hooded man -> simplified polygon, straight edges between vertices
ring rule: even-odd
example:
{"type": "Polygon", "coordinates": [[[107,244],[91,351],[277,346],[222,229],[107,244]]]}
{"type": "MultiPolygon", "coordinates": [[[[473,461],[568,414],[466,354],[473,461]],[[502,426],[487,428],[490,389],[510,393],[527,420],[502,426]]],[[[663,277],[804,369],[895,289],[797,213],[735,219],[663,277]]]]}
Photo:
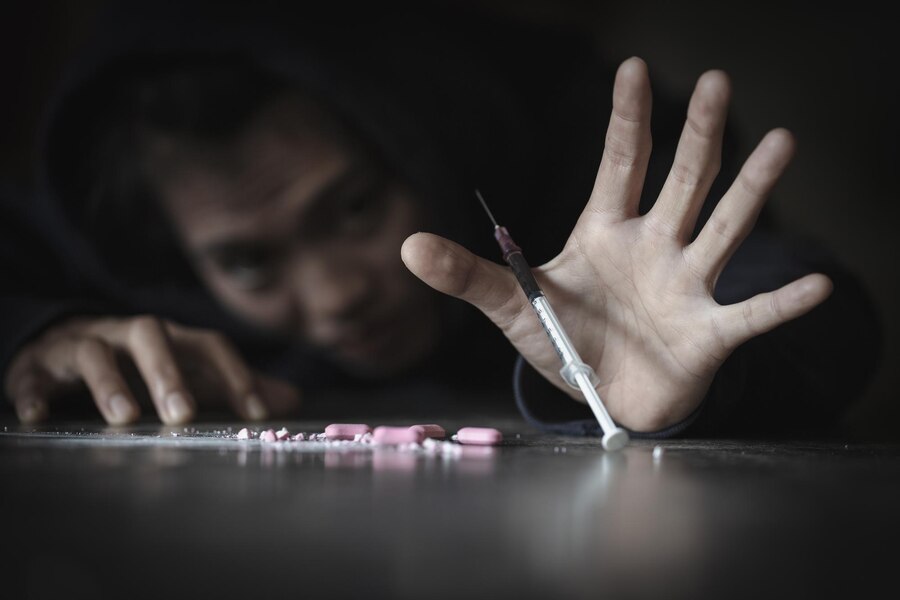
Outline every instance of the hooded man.
{"type": "Polygon", "coordinates": [[[599,391],[615,420],[639,437],[819,431],[832,426],[874,368],[878,329],[860,285],[819,247],[776,235],[767,216],[753,229],[769,192],[791,159],[794,143],[787,130],[772,130],[740,165],[725,127],[731,86],[724,72],[703,73],[686,108],[656,97],[652,132],[659,141],[651,154],[651,94],[647,66],[633,57],[611,72],[583,38],[457,8],[294,6],[156,2],[115,4],[63,85],[46,118],[40,192],[33,202],[9,199],[9,213],[48,242],[9,245],[3,267],[13,290],[3,301],[5,393],[24,422],[39,422],[64,402],[72,385],[85,384],[95,405],[109,423],[130,423],[140,416],[143,387],[162,421],[174,424],[191,420],[203,404],[227,401],[240,418],[258,419],[295,413],[303,391],[343,387],[401,389],[427,403],[427,390],[496,391],[506,387],[511,364],[516,402],[526,418],[549,432],[598,434],[587,407],[560,377],[558,359],[509,270],[484,257],[496,256],[488,223],[472,193],[477,186],[526,250],[538,278],[582,356],[599,375],[599,391]]]}

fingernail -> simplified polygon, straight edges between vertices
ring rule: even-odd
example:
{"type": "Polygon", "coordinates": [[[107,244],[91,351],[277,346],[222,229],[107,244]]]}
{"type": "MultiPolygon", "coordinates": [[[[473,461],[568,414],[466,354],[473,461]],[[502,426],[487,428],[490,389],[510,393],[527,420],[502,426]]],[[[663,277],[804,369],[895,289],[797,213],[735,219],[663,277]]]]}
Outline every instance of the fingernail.
{"type": "Polygon", "coordinates": [[[109,411],[114,421],[118,423],[123,423],[129,421],[133,415],[133,406],[122,394],[114,394],[109,400],[109,411]]]}
{"type": "Polygon", "coordinates": [[[33,423],[43,419],[45,408],[44,404],[38,401],[29,401],[20,405],[19,412],[20,420],[26,423],[33,423]]]}
{"type": "Polygon", "coordinates": [[[256,394],[252,394],[246,397],[245,406],[248,416],[253,420],[262,420],[268,417],[268,412],[256,394]]]}
{"type": "Polygon", "coordinates": [[[176,392],[169,395],[166,399],[166,409],[171,421],[176,422],[182,422],[187,421],[190,417],[190,410],[184,397],[180,392],[176,392]]]}

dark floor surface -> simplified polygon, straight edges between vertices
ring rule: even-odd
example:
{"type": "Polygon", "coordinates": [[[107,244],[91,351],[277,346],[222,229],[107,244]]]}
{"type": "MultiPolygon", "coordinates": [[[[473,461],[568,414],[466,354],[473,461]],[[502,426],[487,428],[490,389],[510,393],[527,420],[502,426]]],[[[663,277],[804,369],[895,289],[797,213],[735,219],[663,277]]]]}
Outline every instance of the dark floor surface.
{"type": "MultiPolygon", "coordinates": [[[[830,442],[695,441],[635,442],[620,453],[605,453],[594,439],[541,436],[516,417],[487,417],[465,421],[431,419],[452,431],[464,424],[497,426],[507,437],[502,447],[470,450],[460,456],[433,456],[387,449],[322,448],[313,445],[291,450],[223,437],[237,423],[205,423],[186,428],[169,428],[150,423],[129,429],[107,430],[95,421],[25,429],[7,418],[0,426],[0,500],[5,520],[0,536],[7,551],[0,571],[7,598],[185,597],[298,598],[829,598],[896,597],[900,556],[900,446],[830,442]]],[[[322,431],[326,422],[276,422],[294,432],[322,431]]],[[[409,421],[369,419],[371,425],[409,421]]]]}

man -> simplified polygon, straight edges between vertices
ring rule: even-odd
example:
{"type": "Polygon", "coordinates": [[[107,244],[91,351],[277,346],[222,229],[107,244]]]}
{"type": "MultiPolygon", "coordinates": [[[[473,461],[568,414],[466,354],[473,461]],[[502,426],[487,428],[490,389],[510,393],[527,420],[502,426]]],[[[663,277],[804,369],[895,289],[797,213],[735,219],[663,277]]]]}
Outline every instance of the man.
{"type": "MultiPolygon", "coordinates": [[[[171,424],[193,419],[203,398],[225,398],[243,419],[289,414],[299,403],[298,389],[249,367],[245,359],[304,388],[419,378],[437,387],[465,379],[490,387],[517,350],[516,399],[527,419],[551,431],[594,433],[597,426],[558,374],[558,361],[510,272],[488,259],[490,228],[471,194],[477,184],[532,258],[539,279],[584,358],[599,374],[601,394],[615,420],[640,436],[751,431],[768,411],[769,432],[829,426],[871,370],[875,325],[858,285],[819,250],[759,231],[747,239],[764,202],[793,153],[793,140],[786,130],[770,131],[738,170],[729,154],[719,177],[730,89],[726,74],[711,70],[699,78],[677,146],[651,153],[651,94],[647,66],[635,57],[619,65],[612,90],[585,43],[459,12],[427,16],[405,8],[350,15],[326,9],[272,14],[265,3],[249,13],[201,3],[184,8],[132,7],[116,16],[57,102],[46,131],[46,188],[36,226],[50,235],[75,272],[75,286],[57,286],[34,303],[31,281],[7,300],[16,316],[4,361],[6,393],[24,422],[43,420],[68,386],[83,382],[108,423],[131,423],[142,409],[122,360],[134,365],[160,419],[171,424]],[[481,321],[420,282],[471,304],[488,317],[481,321]],[[595,123],[611,114],[605,139],[595,123]],[[484,329],[486,322],[494,323],[509,342],[484,329]],[[768,333],[825,303],[807,318],[768,333]]],[[[663,103],[653,133],[674,138],[684,113],[663,103]]]]}

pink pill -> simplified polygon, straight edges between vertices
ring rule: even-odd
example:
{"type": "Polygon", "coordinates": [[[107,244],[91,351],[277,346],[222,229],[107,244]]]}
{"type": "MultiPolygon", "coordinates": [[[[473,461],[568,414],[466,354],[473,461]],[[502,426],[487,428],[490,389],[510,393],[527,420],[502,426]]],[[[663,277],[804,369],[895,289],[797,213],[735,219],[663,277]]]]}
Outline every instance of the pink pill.
{"type": "Polygon", "coordinates": [[[283,428],[276,432],[276,437],[278,441],[283,441],[287,440],[290,436],[289,431],[285,428],[283,428]]]}
{"type": "Polygon", "coordinates": [[[421,443],[425,437],[425,432],[423,428],[419,426],[405,427],[397,427],[381,426],[375,428],[373,432],[373,442],[377,444],[394,445],[413,443],[421,443]]]}
{"type": "Polygon", "coordinates": [[[237,434],[237,439],[244,440],[246,440],[250,438],[250,436],[249,432],[247,428],[242,428],[237,434]]]}
{"type": "Polygon", "coordinates": [[[457,441],[462,444],[495,445],[501,442],[503,438],[501,432],[493,428],[477,427],[463,427],[456,433],[457,441]]]}
{"type": "Polygon", "coordinates": [[[261,442],[268,442],[266,443],[276,442],[277,438],[274,430],[270,429],[260,433],[259,438],[261,442]]]}
{"type": "Polygon", "coordinates": [[[325,435],[328,440],[353,440],[356,435],[362,435],[372,431],[368,425],[364,424],[330,424],[325,429],[325,435]]]}
{"type": "Polygon", "coordinates": [[[446,435],[445,429],[436,424],[421,424],[419,425],[415,425],[412,427],[420,427],[424,430],[424,434],[425,438],[443,439],[446,435]]]}

